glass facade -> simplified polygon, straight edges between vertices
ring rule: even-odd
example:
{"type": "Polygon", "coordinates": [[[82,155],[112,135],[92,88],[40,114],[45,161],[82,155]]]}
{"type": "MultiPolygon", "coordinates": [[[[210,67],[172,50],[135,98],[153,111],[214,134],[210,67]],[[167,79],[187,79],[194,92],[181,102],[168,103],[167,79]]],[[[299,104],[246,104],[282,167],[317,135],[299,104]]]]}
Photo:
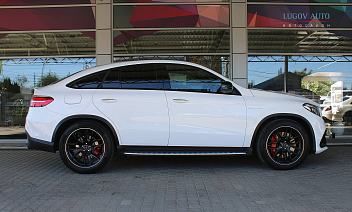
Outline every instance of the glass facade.
{"type": "Polygon", "coordinates": [[[0,57],[6,57],[41,56],[49,56],[72,55],[95,55],[95,32],[54,32],[20,33],[0,34],[0,57]]]}
{"type": "Polygon", "coordinates": [[[95,11],[95,7],[81,6],[83,7],[55,7],[27,8],[12,8],[8,9],[4,8],[0,9],[0,20],[7,20],[0,22],[0,31],[20,31],[43,30],[62,30],[85,29],[95,29],[95,19],[94,15],[95,11]]]}
{"type": "Polygon", "coordinates": [[[114,57],[114,62],[118,62],[132,60],[175,60],[191,62],[198,64],[199,64],[217,72],[218,73],[229,78],[230,76],[230,57],[228,56],[214,55],[206,55],[208,56],[202,55],[188,55],[184,56],[178,55],[154,55],[152,56],[136,56],[114,57]]]}
{"type": "Polygon", "coordinates": [[[244,84],[248,83],[248,87],[287,92],[304,96],[322,104],[322,108],[340,108],[340,110],[328,110],[324,116],[331,133],[341,134],[341,128],[345,129],[342,135],[350,134],[347,126],[351,125],[349,108],[344,101],[352,97],[352,81],[349,76],[352,71],[349,67],[352,61],[352,0],[250,0],[235,3],[228,0],[113,0],[109,1],[83,0],[57,0],[53,1],[35,0],[9,1],[0,1],[0,20],[5,20],[0,23],[0,81],[1,85],[0,138],[10,137],[18,134],[23,136],[24,120],[33,89],[81,70],[87,67],[96,65],[100,55],[107,56],[112,62],[148,59],[166,59],[188,61],[203,65],[225,76],[236,79],[237,70],[245,66],[238,64],[237,54],[248,55],[248,69],[244,75],[244,84]],[[238,49],[242,35],[237,34],[241,28],[245,30],[245,50],[238,49]],[[247,13],[239,18],[237,8],[245,4],[247,13]],[[97,9],[105,7],[104,11],[97,9]],[[108,33],[101,36],[104,31],[108,33]]]}
{"type": "Polygon", "coordinates": [[[0,94],[0,139],[12,139],[14,138],[25,139],[24,125],[34,87],[42,87],[67,76],[96,64],[95,58],[65,58],[53,58],[13,59],[0,60],[0,71],[1,75],[0,82],[1,89],[0,94]]]}
{"type": "Polygon", "coordinates": [[[86,68],[90,66],[95,66],[96,48],[96,24],[95,15],[96,5],[95,0],[74,0],[70,1],[62,0],[47,1],[41,0],[23,0],[21,1],[9,0],[0,2],[0,47],[0,83],[1,87],[0,96],[0,139],[25,139],[24,125],[33,91],[37,87],[42,87],[62,78],[86,68]]]}
{"type": "Polygon", "coordinates": [[[300,28],[350,28],[352,24],[352,6],[322,5],[271,5],[248,5],[248,27],[267,27],[300,28]]]}
{"type": "Polygon", "coordinates": [[[321,30],[310,30],[302,29],[288,30],[280,29],[282,30],[262,29],[248,29],[248,53],[296,53],[300,54],[307,53],[309,54],[314,53],[324,53],[328,54],[335,53],[341,54],[352,53],[352,31],[348,30],[348,31],[335,30],[331,31],[321,30]]]}
{"type": "Polygon", "coordinates": [[[168,3],[174,3],[172,2],[179,3],[184,3],[195,2],[193,3],[202,2],[229,2],[229,0],[113,0],[114,3],[161,3],[159,2],[168,3]]]}
{"type": "Polygon", "coordinates": [[[343,3],[352,3],[348,1],[292,1],[288,0],[274,1],[257,0],[254,2],[268,2],[269,4],[248,4],[248,86],[253,88],[285,92],[299,95],[313,100],[321,105],[322,115],[327,127],[327,135],[333,138],[350,138],[352,134],[351,126],[352,122],[352,85],[351,70],[352,54],[351,50],[352,28],[352,10],[350,5],[343,3]],[[271,2],[291,3],[297,4],[270,4],[271,2]],[[298,4],[300,3],[312,3],[310,4],[298,4]]]}
{"type": "Polygon", "coordinates": [[[2,1],[0,4],[0,6],[27,6],[52,5],[61,5],[80,4],[95,4],[96,0],[49,0],[51,1],[45,0],[29,0],[13,1],[9,0],[7,1],[2,1]]]}
{"type": "Polygon", "coordinates": [[[145,54],[176,53],[230,53],[230,30],[194,30],[147,30],[139,31],[135,30],[129,31],[114,31],[114,54],[145,54]]]}
{"type": "Polygon", "coordinates": [[[352,3],[352,0],[247,0],[247,2],[273,2],[277,3],[281,2],[288,3],[352,3]]]}
{"type": "Polygon", "coordinates": [[[205,1],[185,0],[150,1],[114,0],[113,13],[113,47],[114,61],[118,61],[148,59],[165,59],[189,61],[206,66],[226,76],[230,77],[230,56],[231,52],[230,19],[230,2],[226,0],[205,1]],[[203,4],[208,1],[211,4],[203,4]],[[215,2],[222,2],[221,4],[215,2]]]}
{"type": "Polygon", "coordinates": [[[178,0],[154,1],[113,0],[109,3],[92,0],[57,0],[53,1],[35,0],[25,0],[19,1],[10,0],[0,2],[0,20],[5,20],[0,23],[0,81],[1,85],[0,128],[0,139],[19,138],[25,138],[24,129],[25,118],[33,91],[37,87],[41,87],[88,67],[96,65],[96,59],[99,54],[99,44],[108,40],[98,41],[97,34],[101,22],[97,21],[98,6],[110,6],[112,10],[102,12],[111,14],[111,25],[110,29],[111,37],[112,51],[110,55],[116,61],[147,59],[174,59],[188,61],[204,65],[226,76],[230,76],[230,56],[231,52],[230,21],[230,2],[226,0],[178,0]]]}
{"type": "Polygon", "coordinates": [[[192,27],[229,27],[229,5],[185,5],[127,5],[129,6],[119,5],[114,6],[114,28],[159,28],[192,27]]]}

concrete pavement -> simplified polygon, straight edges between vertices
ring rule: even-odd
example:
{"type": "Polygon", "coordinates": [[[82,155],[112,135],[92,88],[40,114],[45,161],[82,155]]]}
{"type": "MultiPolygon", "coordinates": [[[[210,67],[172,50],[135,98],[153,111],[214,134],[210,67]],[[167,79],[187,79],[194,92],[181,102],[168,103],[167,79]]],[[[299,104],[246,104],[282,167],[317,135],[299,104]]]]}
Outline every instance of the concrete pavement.
{"type": "Polygon", "coordinates": [[[1,175],[0,188],[0,211],[352,211],[352,186],[351,179],[352,173],[351,146],[332,146],[326,151],[317,155],[310,155],[305,162],[298,169],[287,171],[278,171],[265,167],[256,157],[246,156],[116,156],[108,166],[98,173],[89,175],[78,174],[70,170],[62,163],[58,154],[33,150],[0,150],[0,171],[1,175]]]}

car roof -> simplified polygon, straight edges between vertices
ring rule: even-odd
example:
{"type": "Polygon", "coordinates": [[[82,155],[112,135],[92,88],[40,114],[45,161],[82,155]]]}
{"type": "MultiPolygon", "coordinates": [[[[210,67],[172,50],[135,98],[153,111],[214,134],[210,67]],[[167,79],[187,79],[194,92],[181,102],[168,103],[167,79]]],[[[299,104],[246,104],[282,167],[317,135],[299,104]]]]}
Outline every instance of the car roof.
{"type": "Polygon", "coordinates": [[[70,76],[60,81],[60,83],[66,83],[70,82],[74,80],[93,73],[113,68],[131,65],[146,64],[153,64],[157,63],[170,64],[174,64],[187,65],[197,67],[208,71],[220,77],[221,78],[225,79],[227,78],[218,73],[206,67],[191,62],[172,60],[139,60],[137,61],[130,61],[118,62],[105,65],[102,65],[85,69],[70,76]]]}
{"type": "Polygon", "coordinates": [[[90,74],[109,69],[119,67],[131,65],[144,64],[152,64],[156,63],[169,64],[174,64],[187,65],[200,68],[201,69],[205,70],[213,74],[226,81],[231,81],[236,89],[240,92],[242,96],[253,96],[253,95],[248,89],[241,86],[235,83],[231,80],[220,74],[208,68],[198,64],[190,62],[174,60],[139,60],[137,61],[130,61],[118,62],[105,65],[102,65],[85,69],[72,75],[65,78],[55,83],[50,86],[46,86],[41,88],[36,88],[36,90],[47,88],[45,89],[51,89],[47,87],[56,86],[65,86],[69,83],[80,78],[90,74]]]}

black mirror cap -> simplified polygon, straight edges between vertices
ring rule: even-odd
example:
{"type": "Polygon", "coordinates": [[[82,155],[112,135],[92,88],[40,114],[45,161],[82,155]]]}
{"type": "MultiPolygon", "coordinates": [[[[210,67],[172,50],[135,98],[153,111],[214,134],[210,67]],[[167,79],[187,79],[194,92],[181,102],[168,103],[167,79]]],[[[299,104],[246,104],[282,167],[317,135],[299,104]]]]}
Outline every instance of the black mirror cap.
{"type": "Polygon", "coordinates": [[[227,81],[223,81],[221,84],[221,93],[226,94],[232,94],[234,90],[232,83],[227,81]]]}

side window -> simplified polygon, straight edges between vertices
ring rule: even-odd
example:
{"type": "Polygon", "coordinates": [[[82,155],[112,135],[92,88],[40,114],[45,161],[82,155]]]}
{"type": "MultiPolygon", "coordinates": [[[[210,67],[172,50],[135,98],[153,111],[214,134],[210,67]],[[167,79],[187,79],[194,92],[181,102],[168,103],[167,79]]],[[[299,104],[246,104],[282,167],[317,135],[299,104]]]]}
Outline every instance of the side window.
{"type": "Polygon", "coordinates": [[[110,70],[101,87],[100,88],[112,89],[119,88],[120,88],[119,71],[118,69],[113,69],[111,70],[110,70]]]}
{"type": "Polygon", "coordinates": [[[101,72],[100,72],[88,75],[83,77],[68,84],[67,85],[68,87],[80,89],[95,89],[99,86],[106,75],[107,73],[107,71],[103,71],[101,72]]]}
{"type": "Polygon", "coordinates": [[[221,83],[223,80],[215,75],[212,74],[204,70],[195,67],[182,65],[178,65],[170,64],[171,65],[166,65],[170,81],[170,89],[173,90],[191,91],[195,92],[216,93],[220,93],[221,83]]]}
{"type": "Polygon", "coordinates": [[[102,88],[110,88],[131,89],[157,89],[161,88],[159,84],[162,83],[162,80],[158,81],[157,79],[156,64],[143,64],[139,65],[132,65],[128,66],[120,67],[114,70],[112,69],[104,81],[102,88]]]}
{"type": "Polygon", "coordinates": [[[134,66],[122,67],[120,71],[120,78],[121,88],[130,89],[156,89],[158,88],[157,83],[155,67],[152,66],[154,65],[138,65],[134,66]]]}

